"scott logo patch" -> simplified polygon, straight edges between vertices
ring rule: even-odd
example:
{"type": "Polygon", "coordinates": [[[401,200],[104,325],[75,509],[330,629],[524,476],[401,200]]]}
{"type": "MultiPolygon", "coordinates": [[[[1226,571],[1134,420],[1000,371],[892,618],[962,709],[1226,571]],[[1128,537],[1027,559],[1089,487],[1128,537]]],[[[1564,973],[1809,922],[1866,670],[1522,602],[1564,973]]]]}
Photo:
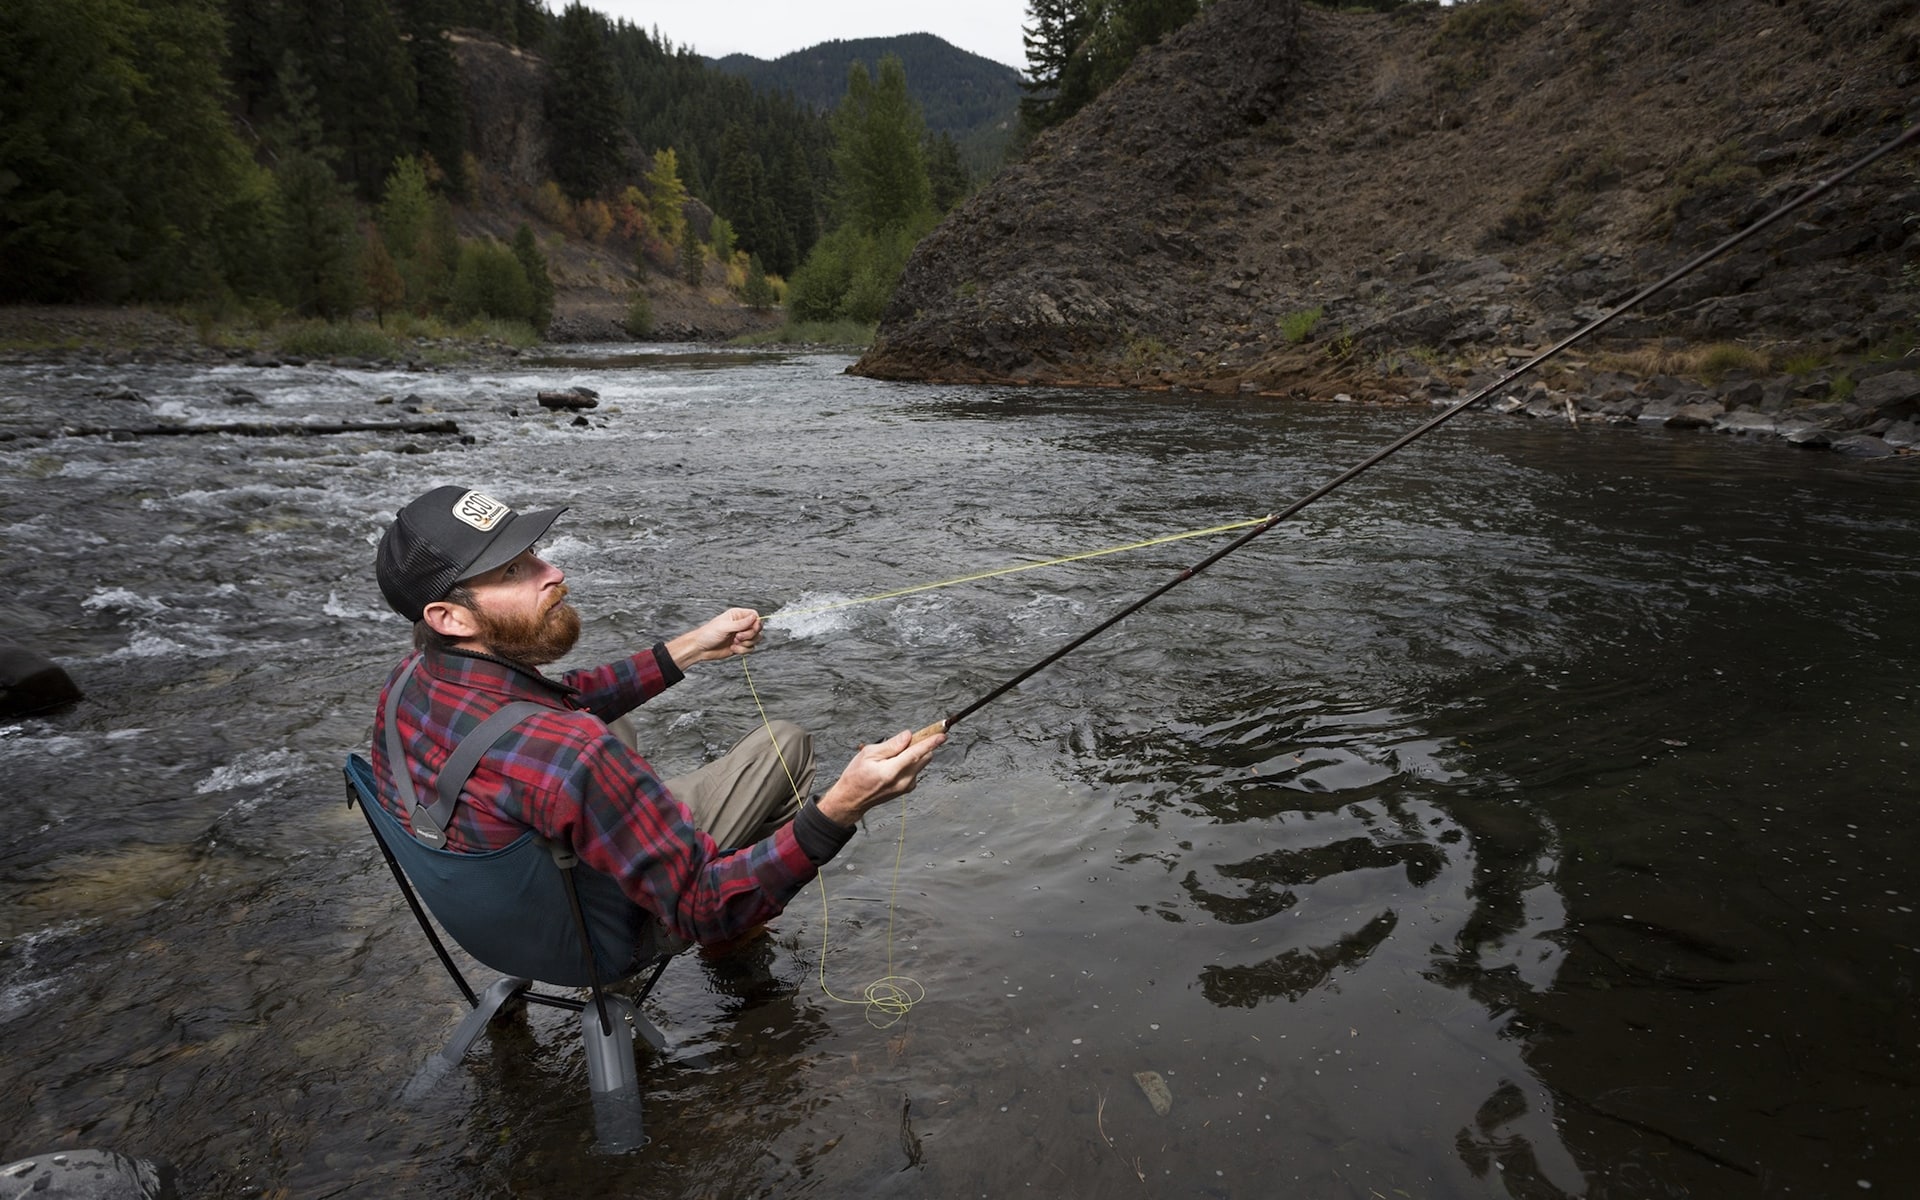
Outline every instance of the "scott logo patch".
{"type": "Polygon", "coordinates": [[[511,507],[478,491],[467,491],[453,506],[452,515],[464,523],[482,532],[489,532],[512,513],[511,507]]]}

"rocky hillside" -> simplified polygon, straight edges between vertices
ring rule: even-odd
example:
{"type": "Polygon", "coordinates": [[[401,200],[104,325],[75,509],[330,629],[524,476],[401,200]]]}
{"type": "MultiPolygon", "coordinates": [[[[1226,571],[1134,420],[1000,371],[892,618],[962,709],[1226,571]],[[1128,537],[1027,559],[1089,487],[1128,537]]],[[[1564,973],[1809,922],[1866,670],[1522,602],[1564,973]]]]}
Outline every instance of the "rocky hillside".
{"type": "MultiPolygon", "coordinates": [[[[1385,397],[1438,393],[1555,339],[1920,120],[1920,0],[1498,0],[1394,15],[1334,12],[1288,0],[1218,0],[1188,27],[1141,57],[1122,80],[974,198],[920,245],[859,373],[882,378],[1106,384],[1385,397]]],[[[1758,351],[1752,362],[1808,364],[1877,353],[1920,328],[1920,152],[1904,150],[1610,328],[1585,353],[1732,343],[1758,351]]]]}
{"type": "MultiPolygon", "coordinates": [[[[710,263],[706,283],[698,289],[657,271],[639,275],[634,245],[615,236],[598,242],[554,227],[539,216],[533,195],[552,175],[548,165],[543,60],[525,50],[469,33],[452,37],[467,87],[468,142],[479,170],[471,201],[458,212],[463,235],[487,234],[507,242],[524,221],[539,235],[555,286],[555,311],[547,336],[554,341],[622,340],[628,337],[623,325],[633,290],[644,282],[652,309],[655,337],[661,340],[719,341],[776,323],[776,314],[748,309],[726,289],[717,267],[710,263]]],[[[629,139],[626,149],[629,178],[642,179],[650,164],[647,155],[629,139]]],[[[688,217],[704,230],[713,216],[703,203],[690,199],[688,217]]]]}

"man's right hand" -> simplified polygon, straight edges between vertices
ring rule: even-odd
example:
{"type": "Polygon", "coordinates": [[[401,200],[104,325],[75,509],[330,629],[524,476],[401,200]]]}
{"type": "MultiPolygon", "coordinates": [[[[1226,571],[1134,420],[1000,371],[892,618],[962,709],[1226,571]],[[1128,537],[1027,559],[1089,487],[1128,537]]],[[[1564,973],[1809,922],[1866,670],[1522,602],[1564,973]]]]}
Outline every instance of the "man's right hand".
{"type": "Polygon", "coordinates": [[[930,759],[934,751],[946,741],[946,733],[936,733],[916,742],[912,730],[904,730],[885,741],[862,746],[839,778],[816,803],[821,814],[845,827],[852,828],[866,812],[913,789],[920,771],[930,759]]]}

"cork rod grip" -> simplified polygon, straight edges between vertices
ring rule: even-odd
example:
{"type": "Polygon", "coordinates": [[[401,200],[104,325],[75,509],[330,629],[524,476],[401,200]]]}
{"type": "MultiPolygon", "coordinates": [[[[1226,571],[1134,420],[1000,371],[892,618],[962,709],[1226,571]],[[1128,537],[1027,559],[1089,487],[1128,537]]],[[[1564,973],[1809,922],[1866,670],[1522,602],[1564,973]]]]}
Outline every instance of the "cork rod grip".
{"type": "Polygon", "coordinates": [[[933,735],[945,732],[947,720],[943,718],[914,732],[910,741],[910,745],[918,743],[933,735]]]}

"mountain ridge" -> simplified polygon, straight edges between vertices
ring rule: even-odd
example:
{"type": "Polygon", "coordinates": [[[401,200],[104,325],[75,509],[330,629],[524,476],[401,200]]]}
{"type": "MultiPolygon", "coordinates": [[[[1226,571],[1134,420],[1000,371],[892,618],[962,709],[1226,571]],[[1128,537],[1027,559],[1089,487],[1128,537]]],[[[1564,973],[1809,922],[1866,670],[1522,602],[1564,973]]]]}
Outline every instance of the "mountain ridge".
{"type": "Polygon", "coordinates": [[[986,175],[1000,160],[1017,127],[1021,72],[1014,68],[956,46],[931,33],[919,32],[885,37],[830,40],[767,60],[739,53],[705,60],[716,68],[746,79],[758,90],[786,91],[797,101],[826,113],[837,106],[845,92],[848,70],[857,61],[872,71],[888,53],[902,59],[910,92],[921,106],[929,133],[949,133],[961,147],[963,158],[976,176],[986,175]]]}

